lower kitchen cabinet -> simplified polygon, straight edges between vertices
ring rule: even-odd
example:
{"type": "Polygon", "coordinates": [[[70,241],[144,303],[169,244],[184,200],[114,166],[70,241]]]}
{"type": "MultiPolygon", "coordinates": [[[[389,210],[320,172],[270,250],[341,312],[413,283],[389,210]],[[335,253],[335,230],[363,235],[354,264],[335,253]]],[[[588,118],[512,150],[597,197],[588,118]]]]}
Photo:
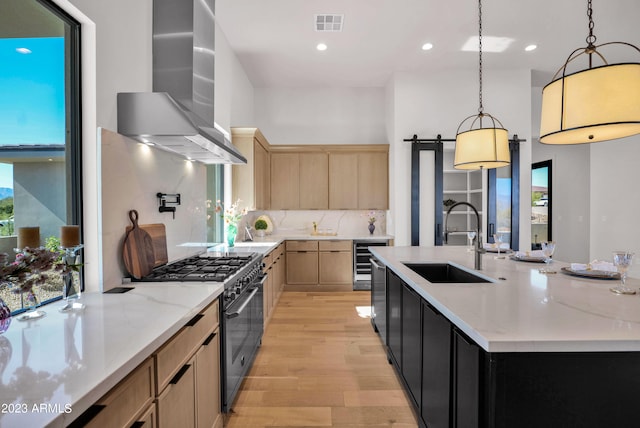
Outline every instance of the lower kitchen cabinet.
{"type": "MultiPolygon", "coordinates": [[[[451,326],[449,321],[426,301],[422,301],[422,351],[421,416],[429,428],[448,428],[450,421],[450,402],[451,344],[451,326]]],[[[469,381],[461,377],[460,382],[469,381]]]]}
{"type": "Polygon", "coordinates": [[[263,285],[263,303],[264,327],[266,328],[280,296],[282,290],[285,274],[285,258],[284,243],[280,245],[263,257],[264,266],[264,273],[268,276],[263,285]]]}
{"type": "MultiPolygon", "coordinates": [[[[455,426],[461,428],[475,428],[480,426],[479,415],[480,417],[480,376],[481,348],[454,327],[453,331],[454,351],[455,358],[454,387],[455,392],[454,415],[455,426]]],[[[441,321],[448,322],[442,315],[439,315],[441,321]]],[[[428,424],[430,419],[425,419],[428,424]]],[[[447,376],[447,385],[449,380],[447,376]]],[[[439,414],[434,411],[433,414],[439,414]]]]}
{"type": "Polygon", "coordinates": [[[222,427],[220,379],[220,369],[221,365],[220,356],[220,338],[219,331],[217,328],[205,341],[194,357],[195,361],[196,413],[196,426],[209,428],[216,427],[222,427]]]}
{"type": "Polygon", "coordinates": [[[332,240],[328,241],[319,241],[319,283],[322,285],[348,285],[353,284],[353,257],[352,250],[353,244],[351,240],[332,240]]]}
{"type": "Polygon", "coordinates": [[[157,404],[158,428],[189,427],[222,427],[220,383],[219,304],[217,300],[197,315],[171,339],[156,352],[156,372],[158,388],[157,404]]]}
{"type": "MultiPolygon", "coordinates": [[[[129,427],[135,424],[141,427],[155,427],[153,415],[155,414],[155,405],[153,401],[155,394],[155,379],[153,371],[153,359],[149,358],[131,373],[92,407],[86,414],[92,413],[96,414],[88,421],[81,418],[77,421],[77,426],[83,426],[100,428],[105,427],[129,427]]],[[[76,426],[75,422],[70,426],[76,426]]]]}
{"type": "Polygon", "coordinates": [[[160,394],[157,399],[158,411],[158,425],[160,428],[165,427],[195,427],[196,417],[194,360],[193,358],[180,368],[176,375],[171,379],[166,387],[160,394]]]}
{"type": "Polygon", "coordinates": [[[387,313],[388,351],[390,361],[395,363],[396,367],[400,367],[401,359],[401,346],[402,332],[401,328],[402,298],[403,282],[392,270],[387,270],[387,313]]]}
{"type": "Polygon", "coordinates": [[[421,336],[421,299],[415,292],[405,285],[402,287],[401,340],[401,371],[415,406],[419,405],[421,398],[421,371],[422,363],[421,336]]]}

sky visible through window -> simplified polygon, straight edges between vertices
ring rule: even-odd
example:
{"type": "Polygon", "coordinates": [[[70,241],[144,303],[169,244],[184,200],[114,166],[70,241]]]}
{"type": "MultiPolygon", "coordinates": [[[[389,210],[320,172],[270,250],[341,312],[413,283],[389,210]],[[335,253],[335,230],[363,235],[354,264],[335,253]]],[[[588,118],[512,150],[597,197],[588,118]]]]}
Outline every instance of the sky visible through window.
{"type": "MultiPolygon", "coordinates": [[[[13,145],[34,145],[65,144],[64,38],[14,38],[0,39],[0,146],[13,145]]],[[[0,188],[13,188],[13,169],[10,164],[0,163],[0,188]]]]}

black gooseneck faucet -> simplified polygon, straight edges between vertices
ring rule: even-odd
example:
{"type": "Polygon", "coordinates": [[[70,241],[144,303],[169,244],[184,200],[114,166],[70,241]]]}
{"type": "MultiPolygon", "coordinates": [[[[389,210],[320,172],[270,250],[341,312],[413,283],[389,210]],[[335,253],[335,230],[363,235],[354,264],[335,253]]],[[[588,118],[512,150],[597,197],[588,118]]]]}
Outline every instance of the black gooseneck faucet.
{"type": "Polygon", "coordinates": [[[473,205],[469,203],[464,201],[460,201],[455,203],[449,207],[447,211],[445,216],[444,233],[444,243],[446,244],[448,240],[448,228],[447,226],[449,213],[457,206],[461,205],[465,205],[471,208],[475,214],[477,227],[476,230],[476,244],[474,254],[475,255],[474,262],[474,270],[482,270],[482,255],[487,251],[482,248],[481,229],[480,217],[477,210],[473,205]]]}

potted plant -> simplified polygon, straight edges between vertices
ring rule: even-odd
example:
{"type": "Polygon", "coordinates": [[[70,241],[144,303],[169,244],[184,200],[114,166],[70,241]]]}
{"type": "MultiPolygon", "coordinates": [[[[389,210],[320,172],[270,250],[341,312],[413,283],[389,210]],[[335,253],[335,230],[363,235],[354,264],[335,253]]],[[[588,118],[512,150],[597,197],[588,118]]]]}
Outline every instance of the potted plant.
{"type": "Polygon", "coordinates": [[[258,219],[254,224],[256,231],[257,236],[264,237],[265,235],[266,230],[268,227],[268,225],[266,221],[262,219],[258,219]]]}

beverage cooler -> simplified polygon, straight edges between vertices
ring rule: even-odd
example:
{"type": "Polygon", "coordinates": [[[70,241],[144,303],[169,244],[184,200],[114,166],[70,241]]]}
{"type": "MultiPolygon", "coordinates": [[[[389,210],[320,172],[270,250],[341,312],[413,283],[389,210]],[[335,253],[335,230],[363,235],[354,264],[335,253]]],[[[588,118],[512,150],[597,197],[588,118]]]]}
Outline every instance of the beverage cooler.
{"type": "Polygon", "coordinates": [[[372,240],[353,240],[353,257],[354,261],[353,268],[354,277],[353,286],[353,290],[371,290],[371,266],[370,262],[371,254],[368,249],[368,247],[375,246],[388,246],[388,240],[384,239],[372,240]]]}

